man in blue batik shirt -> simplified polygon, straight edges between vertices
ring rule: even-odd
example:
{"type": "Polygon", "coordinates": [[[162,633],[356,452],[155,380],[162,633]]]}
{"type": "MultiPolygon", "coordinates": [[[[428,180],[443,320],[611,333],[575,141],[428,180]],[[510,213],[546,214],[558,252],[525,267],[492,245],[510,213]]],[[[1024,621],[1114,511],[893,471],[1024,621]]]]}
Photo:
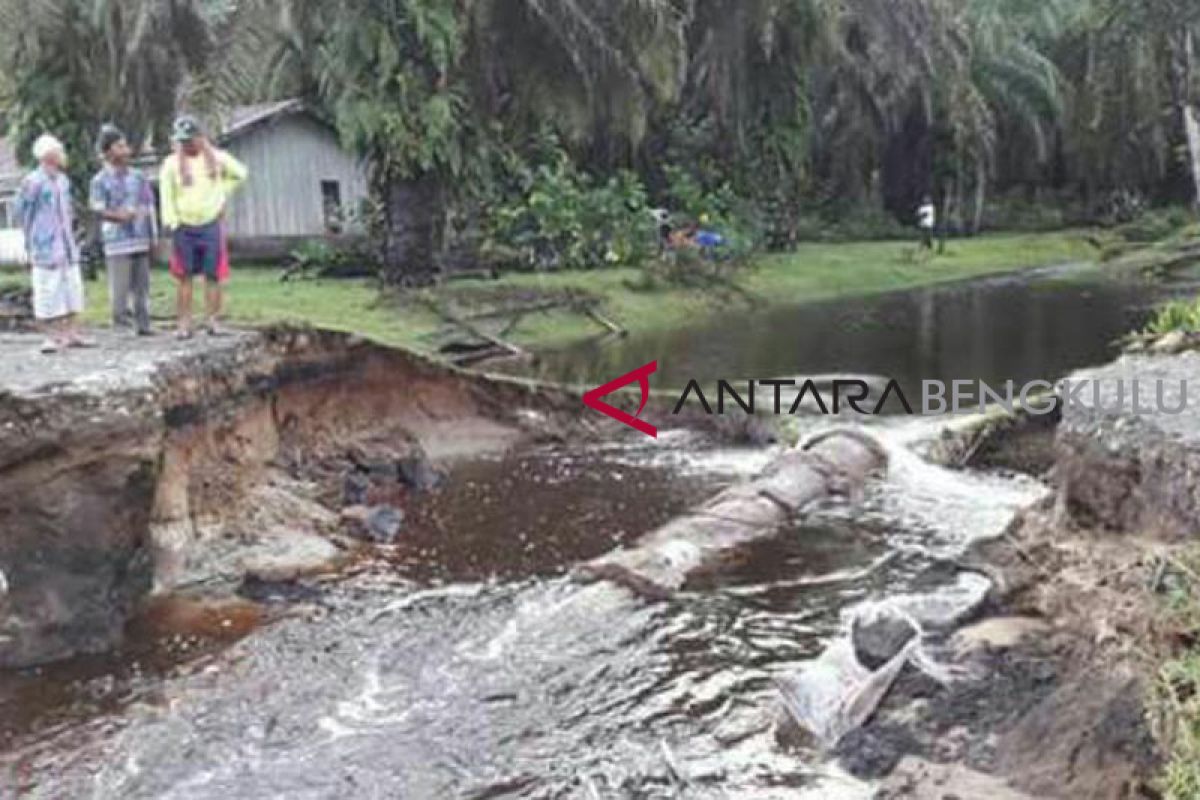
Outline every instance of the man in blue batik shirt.
{"type": "Polygon", "coordinates": [[[150,183],[140,171],[130,167],[131,149],[121,131],[113,125],[105,125],[99,134],[98,149],[105,163],[100,172],[93,178],[90,188],[90,209],[100,217],[114,327],[127,327],[130,322],[130,299],[133,304],[133,320],[137,335],[152,335],[149,312],[149,289],[151,260],[157,234],[154,193],[150,183]]]}

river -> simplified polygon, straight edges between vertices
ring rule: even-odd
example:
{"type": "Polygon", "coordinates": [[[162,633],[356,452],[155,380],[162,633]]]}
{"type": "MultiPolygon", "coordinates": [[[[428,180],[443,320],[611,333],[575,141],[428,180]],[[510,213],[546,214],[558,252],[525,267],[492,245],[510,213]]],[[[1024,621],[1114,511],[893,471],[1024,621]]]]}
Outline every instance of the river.
{"type": "MultiPolygon", "coordinates": [[[[444,491],[427,499],[405,544],[333,578],[291,588],[278,600],[260,587],[248,617],[234,611],[202,629],[140,621],[121,653],[0,677],[0,798],[470,798],[856,798],[870,793],[806,747],[778,738],[780,707],[773,683],[822,651],[852,604],[930,583],[939,559],[957,554],[975,537],[997,535],[1012,513],[1044,491],[1035,480],[1008,475],[952,472],[929,466],[907,452],[905,442],[933,428],[920,421],[886,426],[883,434],[894,460],[888,476],[851,507],[834,501],[667,602],[649,603],[607,584],[582,585],[569,575],[572,566],[641,535],[702,497],[763,467],[769,451],[718,447],[684,433],[595,451],[557,445],[456,466],[444,491]]],[[[1058,271],[718,320],[692,330],[570,349],[544,358],[542,373],[581,381],[614,375],[658,357],[669,379],[856,372],[899,378],[1047,379],[1111,355],[1109,342],[1141,321],[1155,296],[1145,287],[1065,276],[1058,271]]]]}

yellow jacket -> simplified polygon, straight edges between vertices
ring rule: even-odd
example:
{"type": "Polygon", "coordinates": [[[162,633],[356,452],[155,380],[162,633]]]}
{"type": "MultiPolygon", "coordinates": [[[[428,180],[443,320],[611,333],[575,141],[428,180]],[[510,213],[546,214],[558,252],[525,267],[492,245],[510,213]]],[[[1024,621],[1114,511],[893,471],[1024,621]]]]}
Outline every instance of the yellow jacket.
{"type": "Polygon", "coordinates": [[[213,149],[217,167],[215,179],[211,174],[204,153],[188,158],[178,151],[167,158],[160,172],[161,222],[163,227],[172,229],[181,225],[202,226],[217,220],[224,210],[229,197],[248,177],[248,169],[224,150],[213,149]],[[180,158],[186,158],[191,181],[185,186],[181,176],[180,158]]]}

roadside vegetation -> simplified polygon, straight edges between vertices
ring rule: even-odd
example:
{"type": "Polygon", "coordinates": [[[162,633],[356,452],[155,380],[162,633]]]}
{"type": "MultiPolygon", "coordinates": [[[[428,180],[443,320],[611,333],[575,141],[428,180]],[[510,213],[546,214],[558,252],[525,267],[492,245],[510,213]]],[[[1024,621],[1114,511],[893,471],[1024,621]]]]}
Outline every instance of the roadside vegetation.
{"type": "Polygon", "coordinates": [[[1162,775],[1161,788],[1167,800],[1192,800],[1200,796],[1200,549],[1193,547],[1185,551],[1163,574],[1163,598],[1158,626],[1164,633],[1165,646],[1168,652],[1157,673],[1151,706],[1161,740],[1166,748],[1167,762],[1162,775]]]}
{"type": "MultiPolygon", "coordinates": [[[[507,274],[495,281],[463,281],[422,292],[399,295],[380,294],[376,279],[303,277],[284,281],[279,267],[240,266],[235,269],[228,309],[231,320],[249,324],[291,320],[358,333],[381,342],[426,349],[443,322],[429,305],[442,304],[468,308],[492,304],[509,296],[525,302],[574,296],[593,300],[604,314],[632,333],[679,327],[708,314],[742,306],[747,312],[827,298],[893,290],[1010,271],[1043,264],[1088,260],[1096,252],[1086,232],[985,236],[953,242],[941,256],[916,257],[914,244],[904,241],[803,245],[793,252],[752,258],[723,288],[675,286],[644,287],[642,270],[630,267],[588,271],[507,274]]],[[[566,309],[529,316],[511,335],[512,341],[525,346],[550,346],[599,332],[594,321],[566,309]]],[[[153,315],[169,319],[173,308],[173,283],[160,267],[152,280],[153,315]]],[[[88,284],[88,320],[96,325],[107,323],[107,288],[103,279],[88,284]]]]}

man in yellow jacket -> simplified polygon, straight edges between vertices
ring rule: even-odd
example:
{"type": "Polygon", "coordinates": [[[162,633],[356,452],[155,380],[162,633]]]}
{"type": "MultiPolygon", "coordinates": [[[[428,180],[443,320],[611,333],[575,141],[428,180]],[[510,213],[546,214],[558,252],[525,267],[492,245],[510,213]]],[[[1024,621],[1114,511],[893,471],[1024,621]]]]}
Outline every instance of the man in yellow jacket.
{"type": "Polygon", "coordinates": [[[247,168],[227,153],[212,146],[195,118],[184,115],[174,122],[172,137],[177,149],[165,161],[160,173],[161,217],[162,227],[169,232],[172,243],[171,272],[178,279],[177,302],[178,334],[179,338],[192,338],[193,277],[205,278],[206,331],[211,335],[218,335],[218,320],[222,307],[222,283],[228,278],[229,264],[223,225],[223,218],[229,198],[248,176],[247,168]]]}

